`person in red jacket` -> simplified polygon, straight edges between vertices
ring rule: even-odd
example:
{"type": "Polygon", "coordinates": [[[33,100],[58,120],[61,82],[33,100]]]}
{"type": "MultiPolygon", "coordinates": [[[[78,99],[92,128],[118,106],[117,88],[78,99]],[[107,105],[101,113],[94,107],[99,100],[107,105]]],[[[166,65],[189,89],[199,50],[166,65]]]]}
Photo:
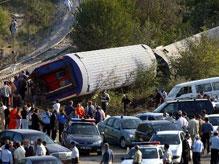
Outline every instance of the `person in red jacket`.
{"type": "Polygon", "coordinates": [[[84,118],[85,114],[85,110],[83,106],[79,103],[78,103],[76,108],[75,111],[75,115],[79,117],[80,118],[84,118]]]}

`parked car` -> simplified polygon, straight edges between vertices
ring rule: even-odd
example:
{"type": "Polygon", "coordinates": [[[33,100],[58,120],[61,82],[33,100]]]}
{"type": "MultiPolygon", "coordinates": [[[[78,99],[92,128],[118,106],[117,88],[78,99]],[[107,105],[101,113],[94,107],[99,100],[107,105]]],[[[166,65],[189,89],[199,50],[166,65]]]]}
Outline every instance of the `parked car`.
{"type": "Polygon", "coordinates": [[[157,113],[165,113],[163,112],[170,114],[168,115],[173,115],[173,116],[177,114],[179,110],[180,110],[187,113],[188,117],[192,117],[195,114],[201,114],[202,110],[206,110],[208,115],[214,113],[214,109],[212,104],[211,101],[210,101],[206,99],[188,99],[186,100],[181,100],[167,101],[163,103],[157,108],[152,112],[157,113]]]}
{"type": "Polygon", "coordinates": [[[173,163],[180,163],[182,159],[182,142],[184,139],[185,135],[183,131],[160,131],[155,134],[154,134],[150,140],[150,142],[159,141],[160,143],[160,145],[164,146],[164,144],[168,144],[169,145],[169,149],[172,151],[173,159],[173,163]]]}
{"type": "Polygon", "coordinates": [[[179,129],[175,123],[165,120],[157,120],[155,121],[147,121],[143,122],[140,124],[138,126],[135,133],[135,140],[138,141],[142,142],[143,141],[149,141],[152,135],[157,132],[159,131],[170,130],[179,130],[179,129]]]}
{"type": "Polygon", "coordinates": [[[219,130],[219,114],[213,114],[206,116],[209,118],[209,122],[213,125],[214,129],[215,130],[219,130]]]}
{"type": "Polygon", "coordinates": [[[131,116],[112,116],[102,122],[98,123],[98,128],[101,133],[102,133],[104,140],[105,141],[114,144],[119,144],[120,146],[120,147],[124,148],[127,146],[131,145],[135,138],[134,139],[134,134],[137,127],[141,121],[139,118],[131,116]]]}
{"type": "Polygon", "coordinates": [[[62,164],[62,162],[57,158],[53,156],[32,156],[30,157],[26,157],[22,159],[17,163],[19,164],[62,164]]]}
{"type": "Polygon", "coordinates": [[[80,151],[85,151],[86,153],[93,152],[97,152],[98,155],[101,155],[101,149],[103,141],[102,137],[96,125],[95,124],[95,119],[94,121],[90,120],[74,119],[72,119],[65,128],[63,132],[63,140],[62,144],[65,146],[70,148],[71,146],[71,142],[75,141],[76,145],[80,151]]]}
{"type": "Polygon", "coordinates": [[[171,90],[168,95],[166,99],[167,100],[181,99],[196,98],[199,93],[202,92],[203,92],[211,97],[219,97],[219,77],[213,77],[215,78],[210,78],[198,80],[192,81],[187,82],[175,85],[171,90]]]}
{"type": "MultiPolygon", "coordinates": [[[[142,162],[140,163],[145,164],[163,164],[163,148],[161,146],[157,145],[140,145],[140,150],[142,153],[142,162]]],[[[135,151],[136,151],[134,147],[132,148],[131,148],[126,156],[122,158],[122,160],[121,164],[133,164],[134,154],[135,156],[135,151]]]]}
{"type": "Polygon", "coordinates": [[[4,140],[7,139],[14,141],[18,141],[22,142],[24,139],[28,139],[29,140],[31,145],[34,147],[36,145],[34,145],[38,138],[39,140],[39,138],[43,139],[41,140],[46,142],[48,151],[49,151],[49,154],[54,156],[58,158],[63,161],[71,161],[71,155],[72,151],[67,148],[56,143],[54,143],[54,141],[44,133],[40,131],[27,129],[11,129],[7,130],[3,130],[1,133],[0,131],[0,137],[1,143],[4,143],[4,140]]]}

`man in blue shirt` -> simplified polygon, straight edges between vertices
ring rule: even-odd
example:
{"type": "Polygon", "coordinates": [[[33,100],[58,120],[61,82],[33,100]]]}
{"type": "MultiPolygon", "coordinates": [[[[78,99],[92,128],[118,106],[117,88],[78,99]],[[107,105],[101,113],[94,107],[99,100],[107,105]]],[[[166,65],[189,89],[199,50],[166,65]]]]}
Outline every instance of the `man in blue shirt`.
{"type": "Polygon", "coordinates": [[[218,158],[219,154],[219,140],[218,131],[215,131],[213,136],[212,136],[210,140],[211,148],[211,164],[218,164],[219,158],[218,160],[219,156],[218,158]]]}
{"type": "Polygon", "coordinates": [[[206,122],[202,124],[202,141],[204,145],[204,150],[207,149],[207,153],[211,152],[210,151],[210,145],[209,141],[210,139],[211,133],[213,130],[213,125],[210,123],[208,118],[206,116],[205,121],[206,122]]]}

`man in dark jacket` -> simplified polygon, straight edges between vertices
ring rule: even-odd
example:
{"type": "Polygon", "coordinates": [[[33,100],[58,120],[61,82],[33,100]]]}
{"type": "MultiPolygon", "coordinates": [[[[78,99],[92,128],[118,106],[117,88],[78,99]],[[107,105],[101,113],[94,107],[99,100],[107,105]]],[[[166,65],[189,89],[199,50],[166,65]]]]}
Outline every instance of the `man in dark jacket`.
{"type": "Polygon", "coordinates": [[[102,107],[98,106],[96,108],[95,118],[94,116],[96,124],[104,120],[104,117],[102,111],[101,113],[101,108],[102,107]]]}
{"type": "Polygon", "coordinates": [[[184,138],[182,145],[183,147],[182,152],[183,164],[188,164],[190,159],[190,151],[191,149],[188,141],[189,137],[189,136],[188,132],[185,136],[185,140],[184,138]]]}
{"type": "Polygon", "coordinates": [[[32,115],[32,129],[36,130],[40,130],[40,124],[41,122],[38,115],[38,109],[35,109],[32,115]]]}

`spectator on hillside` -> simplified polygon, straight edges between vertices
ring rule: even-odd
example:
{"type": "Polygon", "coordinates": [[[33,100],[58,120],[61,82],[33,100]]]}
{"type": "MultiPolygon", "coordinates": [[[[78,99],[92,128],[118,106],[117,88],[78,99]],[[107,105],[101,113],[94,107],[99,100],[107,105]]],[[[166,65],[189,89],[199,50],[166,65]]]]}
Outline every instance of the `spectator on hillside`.
{"type": "Polygon", "coordinates": [[[17,127],[17,108],[13,108],[10,112],[10,118],[8,128],[11,129],[16,129],[17,127]]]}
{"type": "Polygon", "coordinates": [[[2,128],[3,130],[5,127],[5,112],[4,112],[7,107],[4,105],[3,104],[1,100],[0,103],[0,116],[2,128]]]}
{"type": "Polygon", "coordinates": [[[8,107],[9,107],[9,100],[11,93],[11,89],[8,85],[8,82],[6,81],[5,80],[4,85],[1,89],[2,100],[4,105],[8,107]]]}
{"type": "Polygon", "coordinates": [[[125,94],[124,94],[121,102],[123,105],[123,109],[124,115],[127,115],[127,110],[128,106],[131,102],[127,95],[125,94]]]}
{"type": "Polygon", "coordinates": [[[76,116],[78,116],[80,118],[84,118],[85,114],[85,110],[83,106],[79,103],[78,103],[76,108],[75,111],[76,116]]]}
{"type": "Polygon", "coordinates": [[[105,89],[102,93],[101,98],[101,106],[104,112],[106,113],[107,112],[108,104],[109,106],[110,97],[108,93],[107,93],[105,89]]]}

